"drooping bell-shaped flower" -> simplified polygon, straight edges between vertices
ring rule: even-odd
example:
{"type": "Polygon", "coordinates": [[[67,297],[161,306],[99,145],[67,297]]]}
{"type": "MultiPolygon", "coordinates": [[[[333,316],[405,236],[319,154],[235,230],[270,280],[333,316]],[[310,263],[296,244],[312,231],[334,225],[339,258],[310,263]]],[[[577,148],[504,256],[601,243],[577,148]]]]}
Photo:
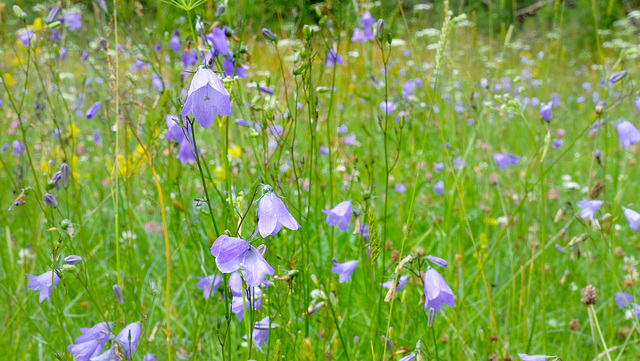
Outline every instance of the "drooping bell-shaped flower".
{"type": "Polygon", "coordinates": [[[99,354],[103,349],[111,334],[112,324],[113,323],[101,322],[90,328],[81,328],[82,335],[75,340],[74,344],[68,346],[66,351],[76,356],[75,361],[88,361],[99,354]]]}
{"type": "Polygon", "coordinates": [[[217,53],[223,55],[227,55],[229,52],[229,47],[226,36],[225,31],[219,27],[215,27],[212,33],[207,36],[207,40],[211,41],[212,44],[217,53]]]}
{"type": "Polygon", "coordinates": [[[360,22],[363,27],[369,27],[373,26],[376,22],[376,21],[373,17],[369,11],[365,11],[365,12],[362,17],[360,22]]]}
{"type": "Polygon", "coordinates": [[[98,111],[101,107],[101,102],[95,102],[86,112],[86,119],[89,120],[93,119],[98,111]]]}
{"type": "Polygon", "coordinates": [[[620,142],[623,148],[624,149],[640,141],[640,131],[630,122],[625,120],[619,123],[617,127],[620,142]]]}
{"type": "Polygon", "coordinates": [[[332,209],[328,210],[322,210],[322,214],[323,213],[327,215],[326,223],[331,226],[338,225],[339,229],[345,232],[348,230],[350,217],[352,212],[352,205],[351,201],[343,201],[336,206],[332,209]]]}
{"type": "Polygon", "coordinates": [[[355,28],[351,39],[352,42],[365,42],[368,40],[367,39],[364,34],[363,30],[362,30],[359,28],[355,28]]]}
{"type": "Polygon", "coordinates": [[[197,288],[203,290],[203,293],[205,300],[209,298],[209,296],[214,294],[222,281],[222,277],[218,274],[212,274],[206,277],[197,277],[199,281],[196,285],[197,288]]]}
{"type": "Polygon", "coordinates": [[[177,35],[174,35],[170,40],[169,42],[169,46],[172,51],[177,52],[181,50],[182,50],[182,45],[180,39],[177,35]]]}
{"type": "Polygon", "coordinates": [[[228,92],[219,78],[213,71],[202,66],[196,73],[193,78],[189,89],[187,98],[181,114],[184,117],[192,113],[199,126],[206,127],[210,126],[214,121],[217,115],[231,116],[231,106],[228,92]]]}
{"type": "Polygon", "coordinates": [[[503,171],[504,171],[507,166],[512,165],[517,165],[518,161],[522,158],[509,153],[503,154],[499,153],[495,153],[494,155],[494,159],[499,168],[503,171]]]}
{"type": "Polygon", "coordinates": [[[236,314],[238,322],[242,321],[244,317],[244,312],[251,309],[251,303],[253,300],[253,309],[256,310],[260,309],[262,305],[262,299],[263,291],[258,287],[250,287],[250,297],[247,297],[245,290],[238,296],[234,296],[231,303],[231,308],[232,312],[236,314]]]}
{"type": "Polygon", "coordinates": [[[42,303],[46,299],[48,299],[53,290],[54,287],[56,287],[60,279],[56,272],[57,271],[48,271],[37,276],[26,274],[24,275],[30,279],[26,287],[31,290],[40,291],[39,302],[42,303]]]}
{"type": "Polygon", "coordinates": [[[246,65],[239,65],[235,59],[234,55],[230,53],[223,58],[223,68],[226,76],[231,77],[236,76],[241,79],[246,78],[246,72],[249,67],[246,65]],[[235,70],[235,75],[234,73],[235,70]]]}
{"type": "Polygon", "coordinates": [[[429,267],[425,273],[424,278],[424,287],[425,299],[424,310],[426,310],[430,307],[434,309],[436,313],[439,312],[443,305],[447,305],[451,307],[455,307],[455,300],[453,292],[444,279],[434,268],[429,267]]]}
{"type": "MultiPolygon", "coordinates": [[[[268,344],[269,329],[277,326],[271,323],[268,316],[253,324],[254,326],[252,333],[253,345],[259,349],[268,344]]],[[[245,340],[248,336],[244,336],[245,340]]]]}
{"type": "Polygon", "coordinates": [[[270,186],[266,185],[263,188],[265,192],[258,202],[258,219],[256,231],[264,238],[270,235],[274,235],[278,233],[282,226],[292,230],[297,230],[300,226],[293,216],[290,213],[280,198],[278,197],[270,186]]]}
{"type": "Polygon", "coordinates": [[[380,103],[380,109],[384,112],[388,114],[389,114],[396,110],[396,106],[394,102],[391,100],[387,101],[384,101],[380,103]]]}
{"type": "MultiPolygon", "coordinates": [[[[139,322],[134,322],[129,324],[119,332],[115,339],[118,344],[119,353],[121,352],[125,360],[131,360],[137,349],[137,345],[141,332],[141,328],[139,322]]],[[[119,358],[114,348],[114,346],[103,353],[95,357],[91,358],[91,361],[114,360],[118,360],[119,358]]]]}
{"type": "Polygon", "coordinates": [[[253,246],[243,239],[221,235],[213,244],[211,248],[211,253],[216,259],[216,264],[219,270],[223,273],[229,273],[240,270],[247,284],[252,287],[257,287],[262,283],[267,275],[272,275],[276,272],[267,262],[259,251],[253,246]]]}
{"type": "Polygon", "coordinates": [[[588,200],[583,197],[583,199],[577,202],[577,206],[581,209],[580,217],[584,219],[588,218],[592,221],[594,221],[593,215],[603,206],[603,202],[598,200],[588,200]]]}
{"type": "Polygon", "coordinates": [[[628,222],[631,229],[634,233],[637,231],[640,226],[640,213],[628,208],[624,208],[624,214],[628,222]]]}
{"type": "Polygon", "coordinates": [[[331,272],[335,274],[339,275],[339,283],[348,282],[352,274],[356,268],[358,264],[357,260],[352,260],[342,263],[338,263],[336,259],[332,259],[333,266],[331,272]]]}

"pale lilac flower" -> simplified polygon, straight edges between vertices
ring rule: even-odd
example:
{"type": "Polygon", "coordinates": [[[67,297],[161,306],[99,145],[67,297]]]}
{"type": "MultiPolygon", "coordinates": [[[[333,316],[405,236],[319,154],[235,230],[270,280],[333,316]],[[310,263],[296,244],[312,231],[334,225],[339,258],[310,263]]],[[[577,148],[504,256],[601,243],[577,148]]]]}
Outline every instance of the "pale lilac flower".
{"type": "Polygon", "coordinates": [[[634,298],[633,295],[631,295],[627,293],[622,292],[618,292],[615,297],[615,301],[620,310],[627,307],[631,305],[630,301],[634,298]]]}
{"type": "Polygon", "coordinates": [[[636,109],[640,114],[640,98],[637,98],[634,102],[636,109]]]}
{"type": "Polygon", "coordinates": [[[417,358],[417,354],[414,352],[413,352],[405,356],[398,361],[413,361],[417,358]]]}
{"type": "Polygon", "coordinates": [[[188,95],[181,114],[184,117],[192,113],[199,126],[208,127],[213,123],[217,115],[227,116],[231,116],[231,106],[228,92],[219,78],[212,70],[201,67],[194,76],[188,91],[188,95]]]}
{"type": "MultiPolygon", "coordinates": [[[[401,291],[406,285],[409,279],[409,275],[404,275],[399,278],[398,283],[398,284],[395,289],[395,293],[397,293],[401,291]]],[[[387,289],[391,289],[392,286],[394,282],[394,279],[391,280],[380,284],[383,288],[387,289]]]]}
{"type": "Polygon", "coordinates": [[[442,195],[444,192],[444,182],[442,181],[440,181],[434,186],[433,191],[436,195],[442,195]]]}
{"type": "MultiPolygon", "coordinates": [[[[251,301],[246,295],[246,291],[242,290],[239,295],[234,295],[231,304],[231,309],[234,314],[236,314],[238,322],[243,321],[245,309],[248,312],[251,308],[251,301]]],[[[260,309],[262,305],[262,299],[263,291],[258,287],[250,287],[250,297],[253,301],[253,309],[256,310],[260,309]]]]}
{"type": "Polygon", "coordinates": [[[218,27],[215,27],[212,33],[207,35],[207,40],[211,41],[217,53],[222,54],[220,55],[225,55],[229,53],[229,47],[226,36],[224,30],[218,27]]]}
{"type": "Polygon", "coordinates": [[[640,213],[628,208],[624,208],[624,214],[628,222],[631,229],[634,233],[637,231],[640,226],[640,213]]]}
{"type": "Polygon", "coordinates": [[[620,142],[623,148],[624,149],[640,141],[640,131],[630,122],[625,120],[619,123],[617,127],[620,142]]]}
{"type": "Polygon", "coordinates": [[[218,274],[212,274],[206,277],[197,277],[199,281],[196,285],[196,287],[202,290],[205,300],[209,298],[209,296],[214,294],[222,281],[222,277],[218,274]]]}
{"type": "Polygon", "coordinates": [[[615,73],[611,75],[608,81],[609,86],[612,86],[619,81],[624,78],[627,74],[627,72],[623,70],[615,73]]]}
{"type": "Polygon", "coordinates": [[[156,89],[157,91],[162,92],[164,89],[164,85],[162,79],[155,73],[153,73],[152,76],[152,84],[156,89]]]}
{"type": "Polygon", "coordinates": [[[177,52],[182,50],[182,47],[180,39],[178,36],[174,36],[170,39],[169,44],[169,46],[172,51],[177,52]]]}
{"type": "Polygon", "coordinates": [[[396,106],[394,102],[391,100],[387,101],[384,101],[380,103],[380,109],[384,112],[388,114],[391,113],[396,110],[396,106]]]}
{"type": "Polygon", "coordinates": [[[397,183],[395,187],[394,191],[398,193],[403,194],[406,192],[406,187],[401,183],[397,183]]]}
{"type": "Polygon", "coordinates": [[[453,165],[454,169],[459,170],[463,169],[467,164],[463,159],[459,157],[453,160],[453,165]]]}
{"type": "Polygon", "coordinates": [[[149,353],[148,353],[143,357],[143,361],[156,361],[156,359],[153,354],[149,353]]]}
{"type": "Polygon", "coordinates": [[[510,153],[503,154],[499,153],[495,153],[494,155],[494,159],[499,168],[503,171],[504,171],[507,166],[513,165],[517,165],[517,164],[521,158],[510,153]]]}
{"type": "Polygon", "coordinates": [[[328,225],[333,226],[338,225],[339,229],[345,232],[348,230],[350,217],[352,212],[352,205],[351,201],[343,201],[336,206],[332,209],[328,210],[322,210],[322,214],[323,213],[327,215],[326,222],[328,225]]]}
{"type": "Polygon", "coordinates": [[[444,169],[444,163],[439,162],[441,163],[436,163],[434,166],[434,170],[439,173],[440,172],[444,169]]]}
{"type": "Polygon", "coordinates": [[[594,213],[598,211],[602,206],[604,202],[597,200],[588,200],[583,197],[583,199],[577,202],[577,206],[581,209],[580,217],[584,219],[587,218],[594,222],[594,213]]]}
{"type": "Polygon", "coordinates": [[[368,40],[363,31],[359,28],[355,28],[351,39],[352,42],[364,42],[368,40]]]}
{"type": "Polygon", "coordinates": [[[63,23],[65,23],[69,30],[70,31],[74,31],[81,27],[82,26],[81,19],[81,15],[77,13],[67,13],[66,17],[64,19],[63,23]]]}
{"type": "Polygon", "coordinates": [[[429,267],[425,273],[424,278],[424,288],[425,298],[424,311],[431,307],[438,313],[444,304],[454,308],[455,302],[454,294],[451,289],[441,275],[433,268],[429,267]]]}
{"type": "Polygon", "coordinates": [[[350,146],[354,145],[356,141],[356,137],[355,134],[349,134],[343,138],[343,140],[345,144],[350,146]]]}
{"type": "Polygon", "coordinates": [[[111,334],[112,323],[102,322],[90,328],[81,328],[82,335],[75,340],[74,344],[68,346],[67,351],[76,357],[75,361],[88,361],[99,354],[103,349],[111,334]]]}
{"type": "MultiPolygon", "coordinates": [[[[140,337],[141,330],[140,323],[134,322],[129,324],[119,332],[115,339],[118,344],[120,350],[126,360],[131,360],[137,348],[137,344],[140,337]]],[[[120,359],[117,357],[113,347],[99,355],[90,359],[91,361],[114,360],[120,359]]]]}
{"type": "Polygon", "coordinates": [[[329,148],[323,145],[320,145],[319,150],[320,154],[324,156],[326,156],[329,152],[329,148]]]}
{"type": "Polygon", "coordinates": [[[551,144],[552,148],[557,149],[558,149],[562,146],[563,142],[563,140],[559,138],[554,138],[551,144]]]}
{"type": "Polygon", "coordinates": [[[216,259],[216,264],[219,270],[223,273],[229,273],[240,270],[247,284],[252,287],[257,287],[262,283],[267,275],[272,275],[276,272],[267,262],[256,248],[243,239],[221,235],[213,244],[211,248],[211,253],[216,259]]]}
{"type": "Polygon", "coordinates": [[[52,292],[54,287],[57,286],[60,279],[56,271],[48,271],[37,276],[26,274],[24,275],[30,279],[26,287],[31,290],[40,291],[39,302],[42,303],[46,299],[48,299],[52,292]]]}
{"type": "MultiPolygon", "coordinates": [[[[276,328],[275,324],[271,324],[268,316],[253,324],[254,326],[252,333],[253,344],[259,349],[268,344],[269,328],[276,328]]],[[[244,338],[246,339],[247,337],[245,334],[244,338]]]]}
{"type": "Polygon", "coordinates": [[[337,131],[337,134],[343,134],[347,133],[348,129],[346,125],[342,125],[338,127],[336,131],[337,131]]]}
{"type": "Polygon", "coordinates": [[[448,262],[442,258],[431,255],[427,256],[427,257],[429,261],[439,266],[444,268],[448,266],[448,262]]]}
{"type": "Polygon", "coordinates": [[[352,274],[356,268],[358,264],[357,260],[352,260],[342,263],[338,263],[335,257],[332,261],[333,265],[331,272],[335,274],[339,275],[339,283],[348,282],[352,274]]]}
{"type": "Polygon", "coordinates": [[[290,213],[280,198],[275,194],[270,186],[266,185],[263,188],[265,192],[258,202],[258,219],[256,233],[259,232],[262,237],[265,238],[270,235],[275,235],[281,228],[283,226],[291,230],[297,230],[300,226],[293,216],[290,213]]]}
{"type": "Polygon", "coordinates": [[[249,67],[246,65],[239,65],[234,59],[234,55],[230,53],[223,58],[223,68],[226,76],[233,77],[235,72],[235,76],[241,79],[246,78],[246,72],[249,67]]]}

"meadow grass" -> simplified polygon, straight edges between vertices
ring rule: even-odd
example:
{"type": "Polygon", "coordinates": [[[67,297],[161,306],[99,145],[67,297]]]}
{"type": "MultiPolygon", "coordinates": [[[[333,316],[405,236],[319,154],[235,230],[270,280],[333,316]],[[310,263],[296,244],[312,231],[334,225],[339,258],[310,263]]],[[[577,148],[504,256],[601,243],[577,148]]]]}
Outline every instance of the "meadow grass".
{"type": "Polygon", "coordinates": [[[638,130],[640,108],[636,102],[637,12],[620,19],[617,2],[579,4],[588,21],[563,1],[551,2],[520,27],[513,17],[493,16],[507,11],[504,1],[479,14],[470,4],[436,6],[331,2],[294,8],[275,19],[248,17],[259,5],[241,1],[222,10],[214,2],[173,0],[150,5],[116,0],[112,3],[58,4],[60,11],[48,18],[53,4],[2,8],[1,111],[3,124],[0,182],[4,187],[0,217],[5,239],[0,248],[0,346],[7,360],[74,360],[68,349],[88,327],[111,321],[89,354],[74,359],[203,360],[413,360],[518,360],[518,353],[549,356],[523,360],[635,360],[640,355],[637,305],[617,306],[617,293],[636,294],[638,275],[636,224],[637,196],[637,147],[638,130]],[[221,273],[211,245],[224,234],[249,241],[275,270],[256,291],[243,272],[242,286],[251,297],[233,296],[233,275],[221,273]],[[210,65],[229,92],[231,116],[218,115],[212,125],[202,128],[192,115],[180,117],[199,63],[210,65]],[[301,227],[263,237],[256,233],[259,205],[274,191],[301,227]],[[425,308],[425,291],[442,288],[423,279],[435,268],[455,295],[455,306],[446,305],[436,313],[425,308]],[[352,202],[347,232],[333,225],[325,212],[344,201],[352,202]],[[332,271],[332,260],[358,262],[347,283],[332,271]],[[61,278],[45,300],[26,275],[42,275],[41,283],[61,278]],[[200,277],[219,274],[219,285],[196,288],[200,277]],[[583,199],[602,202],[591,219],[584,209],[583,199]],[[353,42],[354,29],[371,30],[373,39],[353,42]],[[220,53],[220,38],[207,37],[216,27],[230,50],[220,53]],[[360,24],[365,11],[385,23],[360,24]],[[134,323],[140,326],[139,337],[121,330],[134,323]],[[383,281],[402,289],[395,293],[379,286],[383,281]],[[81,24],[75,28],[71,14],[81,14],[81,24]],[[233,56],[245,69],[224,62],[233,56]],[[243,320],[237,320],[237,309],[245,309],[243,320]],[[260,31],[264,23],[273,25],[272,31],[260,31]]]}

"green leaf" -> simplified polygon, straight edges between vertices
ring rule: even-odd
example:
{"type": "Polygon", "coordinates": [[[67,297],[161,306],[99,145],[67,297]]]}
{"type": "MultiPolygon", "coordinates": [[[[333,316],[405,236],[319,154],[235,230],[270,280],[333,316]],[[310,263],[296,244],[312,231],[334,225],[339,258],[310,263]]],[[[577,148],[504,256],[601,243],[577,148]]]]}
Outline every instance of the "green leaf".
{"type": "Polygon", "coordinates": [[[369,209],[367,218],[367,222],[369,225],[369,235],[371,251],[371,264],[375,263],[380,254],[381,249],[380,246],[380,238],[378,232],[378,228],[377,221],[373,213],[372,209],[369,209]]]}

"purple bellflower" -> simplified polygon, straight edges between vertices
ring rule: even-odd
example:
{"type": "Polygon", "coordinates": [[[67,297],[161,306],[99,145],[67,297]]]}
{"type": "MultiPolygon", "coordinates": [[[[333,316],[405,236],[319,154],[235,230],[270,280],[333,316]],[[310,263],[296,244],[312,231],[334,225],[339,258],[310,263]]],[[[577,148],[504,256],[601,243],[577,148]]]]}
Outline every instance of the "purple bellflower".
{"type": "Polygon", "coordinates": [[[218,274],[213,274],[206,277],[198,277],[198,282],[196,285],[196,287],[202,290],[205,300],[209,298],[209,296],[214,294],[222,281],[222,277],[218,274]]]}
{"type": "Polygon", "coordinates": [[[80,14],[76,13],[67,13],[65,18],[63,22],[65,23],[69,30],[70,31],[74,31],[82,27],[81,16],[80,14]]]}
{"type": "Polygon", "coordinates": [[[430,307],[434,309],[437,314],[445,304],[451,307],[455,306],[455,300],[453,292],[444,279],[434,268],[429,267],[425,273],[424,278],[424,287],[425,299],[424,310],[426,310],[430,307]]]}
{"type": "Polygon", "coordinates": [[[448,262],[442,258],[431,255],[428,255],[427,258],[430,262],[444,268],[448,266],[448,262]]]}
{"type": "Polygon", "coordinates": [[[252,287],[257,287],[262,283],[267,275],[274,275],[275,271],[267,262],[259,251],[253,246],[243,239],[222,235],[211,245],[211,253],[216,259],[216,264],[219,270],[223,273],[229,273],[240,270],[247,284],[252,287]]]}
{"type": "Polygon", "coordinates": [[[630,122],[625,120],[619,123],[617,127],[620,142],[623,148],[624,149],[640,141],[640,131],[630,122]]]}
{"type": "Polygon", "coordinates": [[[442,181],[440,181],[434,186],[433,191],[436,195],[442,195],[444,192],[444,182],[442,181]]]}
{"type": "Polygon", "coordinates": [[[396,110],[396,106],[394,102],[391,100],[387,101],[384,101],[380,103],[380,109],[384,112],[388,114],[389,114],[396,110]]]}
{"type": "Polygon", "coordinates": [[[86,112],[86,119],[89,120],[93,119],[101,107],[101,102],[95,102],[86,112]]]}
{"type": "Polygon", "coordinates": [[[544,121],[549,122],[551,121],[552,117],[552,112],[553,102],[550,102],[546,103],[541,103],[540,106],[540,115],[544,121]]]}
{"type": "Polygon", "coordinates": [[[338,225],[339,229],[345,232],[348,230],[350,217],[352,212],[352,205],[351,201],[343,201],[336,206],[332,209],[328,210],[322,210],[322,214],[323,213],[327,215],[326,223],[331,226],[338,225]]]}
{"type": "Polygon", "coordinates": [[[248,312],[251,308],[251,302],[253,299],[253,309],[256,310],[261,308],[262,304],[262,297],[263,291],[258,287],[251,287],[251,295],[250,300],[246,295],[246,291],[241,292],[240,295],[234,295],[231,304],[231,308],[232,312],[236,314],[238,322],[243,321],[245,309],[248,312]]]}
{"type": "Polygon", "coordinates": [[[335,257],[332,261],[333,265],[331,272],[335,274],[339,275],[339,283],[348,282],[352,274],[356,268],[358,264],[357,260],[352,260],[342,263],[338,263],[335,257]]]}
{"type": "MultiPolygon", "coordinates": [[[[409,275],[404,275],[402,276],[401,276],[395,289],[395,293],[397,293],[401,291],[406,285],[409,279],[409,275]]],[[[380,284],[383,288],[387,289],[391,288],[394,282],[394,279],[391,280],[380,284]]]]}
{"type": "Polygon", "coordinates": [[[624,214],[628,222],[631,229],[634,233],[637,231],[640,226],[640,213],[628,208],[624,208],[624,214]]]}
{"type": "Polygon", "coordinates": [[[170,39],[169,44],[169,46],[172,51],[177,52],[181,50],[182,50],[182,45],[179,37],[175,35],[170,39]]]}
{"type": "Polygon", "coordinates": [[[583,197],[583,199],[577,202],[577,206],[581,209],[580,217],[584,219],[588,218],[592,221],[594,221],[593,215],[603,206],[603,202],[598,200],[588,200],[583,197]]]}
{"type": "Polygon", "coordinates": [[[631,301],[634,297],[631,295],[623,292],[623,293],[618,292],[615,297],[615,301],[620,310],[621,309],[631,306],[631,301]]]}
{"type": "Polygon", "coordinates": [[[291,230],[297,230],[300,226],[293,216],[290,213],[280,198],[275,194],[270,186],[264,184],[263,189],[265,192],[258,202],[258,219],[256,233],[259,232],[262,237],[265,238],[270,235],[274,235],[278,233],[282,226],[283,226],[291,230]]]}
{"type": "MultiPolygon", "coordinates": [[[[115,339],[119,346],[119,348],[126,360],[131,360],[137,348],[137,344],[141,333],[140,323],[134,322],[128,325],[119,332],[115,339]]],[[[97,356],[90,359],[93,361],[112,360],[117,360],[119,359],[113,347],[97,356]]]]}
{"type": "Polygon", "coordinates": [[[343,63],[341,55],[338,53],[332,47],[327,54],[326,65],[329,66],[342,65],[343,63]]]}
{"type": "Polygon", "coordinates": [[[231,116],[231,106],[228,92],[219,78],[212,70],[202,67],[195,73],[188,91],[188,96],[181,113],[183,117],[192,113],[198,124],[204,127],[210,126],[214,121],[217,115],[231,116]]]}
{"type": "Polygon", "coordinates": [[[517,165],[517,164],[521,158],[510,153],[503,154],[499,153],[495,153],[494,155],[494,159],[499,168],[503,171],[504,171],[507,166],[513,165],[517,165]]]}
{"type": "Polygon", "coordinates": [[[75,340],[74,344],[68,346],[66,351],[76,356],[75,361],[88,361],[99,354],[103,349],[111,334],[112,323],[101,322],[90,328],[81,328],[82,335],[75,340]]]}
{"type": "Polygon", "coordinates": [[[56,287],[60,279],[55,271],[48,271],[40,275],[36,276],[28,274],[25,274],[30,280],[27,285],[27,288],[36,291],[40,291],[39,302],[41,303],[50,296],[54,287],[56,287]]]}
{"type": "MultiPolygon", "coordinates": [[[[275,328],[276,326],[275,324],[271,324],[268,316],[259,321],[254,323],[254,327],[252,333],[253,343],[257,349],[261,348],[266,345],[267,345],[268,341],[269,331],[270,328],[275,328]]],[[[246,334],[245,336],[246,340],[246,334]]]]}
{"type": "Polygon", "coordinates": [[[225,31],[219,27],[215,27],[212,33],[207,36],[207,40],[211,41],[216,52],[222,55],[227,55],[229,52],[229,47],[226,36],[225,31]]]}
{"type": "Polygon", "coordinates": [[[546,361],[550,359],[550,358],[554,358],[556,356],[536,355],[530,355],[522,353],[518,353],[518,355],[522,361],[546,361]]]}

